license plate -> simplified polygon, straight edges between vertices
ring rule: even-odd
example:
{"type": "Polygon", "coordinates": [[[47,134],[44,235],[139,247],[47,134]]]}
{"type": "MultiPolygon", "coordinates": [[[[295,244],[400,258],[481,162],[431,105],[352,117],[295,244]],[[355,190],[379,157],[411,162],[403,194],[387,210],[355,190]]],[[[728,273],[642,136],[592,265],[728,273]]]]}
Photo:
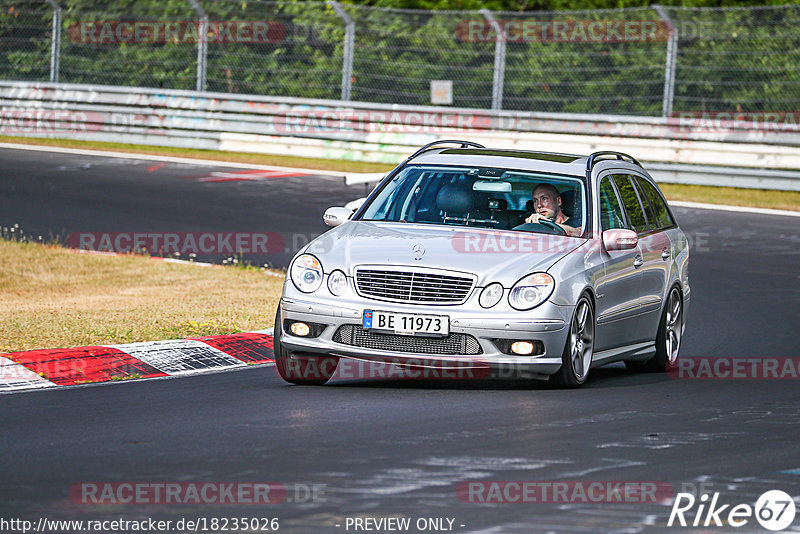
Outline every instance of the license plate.
{"type": "Polygon", "coordinates": [[[421,335],[444,336],[449,334],[449,317],[436,315],[407,314],[369,310],[365,310],[363,318],[363,328],[378,331],[407,335],[421,335]]]}

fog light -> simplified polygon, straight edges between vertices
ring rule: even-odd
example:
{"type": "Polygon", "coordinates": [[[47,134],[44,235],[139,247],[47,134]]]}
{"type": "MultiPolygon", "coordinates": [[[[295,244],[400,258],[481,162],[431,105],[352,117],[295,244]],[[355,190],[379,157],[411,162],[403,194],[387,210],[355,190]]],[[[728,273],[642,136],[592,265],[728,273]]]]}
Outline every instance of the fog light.
{"type": "Polygon", "coordinates": [[[310,327],[305,323],[299,322],[295,322],[291,325],[290,329],[292,333],[297,336],[304,337],[309,335],[310,331],[310,327]]]}
{"type": "Polygon", "coordinates": [[[534,348],[534,343],[527,341],[518,341],[511,344],[511,351],[516,354],[525,356],[533,354],[534,348]]]}

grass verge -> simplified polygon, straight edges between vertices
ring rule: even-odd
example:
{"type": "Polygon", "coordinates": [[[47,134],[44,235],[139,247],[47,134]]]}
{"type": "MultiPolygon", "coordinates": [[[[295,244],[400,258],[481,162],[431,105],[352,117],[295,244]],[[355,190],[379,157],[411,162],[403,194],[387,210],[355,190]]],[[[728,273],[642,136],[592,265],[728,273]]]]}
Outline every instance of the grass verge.
{"type": "MultiPolygon", "coordinates": [[[[0,142],[64,147],[158,155],[195,158],[234,162],[348,172],[384,172],[392,169],[391,165],[364,162],[333,160],[277,155],[266,155],[193,149],[148,146],[73,140],[30,138],[18,136],[0,136],[0,142]]],[[[672,184],[659,184],[669,200],[680,200],[716,204],[720,204],[800,211],[800,192],[672,184]]]]}
{"type": "Polygon", "coordinates": [[[739,206],[786,210],[800,211],[800,192],[753,189],[691,185],[667,184],[658,184],[668,200],[688,201],[739,206]]]}
{"type": "Polygon", "coordinates": [[[283,279],[268,275],[256,268],[212,266],[208,267],[155,261],[143,256],[107,256],[82,254],[60,247],[0,240],[0,333],[0,353],[36,349],[111,344],[202,336],[263,329],[272,327],[283,279]]]}

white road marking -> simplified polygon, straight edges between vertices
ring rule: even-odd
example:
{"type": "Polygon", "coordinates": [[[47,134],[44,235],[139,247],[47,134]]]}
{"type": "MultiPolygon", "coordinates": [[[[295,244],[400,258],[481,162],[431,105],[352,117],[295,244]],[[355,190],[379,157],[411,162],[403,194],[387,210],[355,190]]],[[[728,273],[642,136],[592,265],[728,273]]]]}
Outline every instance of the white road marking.
{"type": "Polygon", "coordinates": [[[154,155],[96,150],[81,149],[11,143],[0,143],[0,148],[71,154],[115,158],[119,158],[189,164],[200,166],[208,166],[238,168],[273,171],[302,173],[325,176],[345,177],[348,173],[338,171],[314,169],[296,168],[236,162],[221,160],[210,160],[181,157],[154,155]]]}
{"type": "Polygon", "coordinates": [[[800,217],[800,211],[781,210],[762,208],[716,204],[700,203],[684,201],[668,201],[670,206],[690,208],[726,211],[730,211],[745,214],[752,214],[752,213],[783,216],[800,217]]]}

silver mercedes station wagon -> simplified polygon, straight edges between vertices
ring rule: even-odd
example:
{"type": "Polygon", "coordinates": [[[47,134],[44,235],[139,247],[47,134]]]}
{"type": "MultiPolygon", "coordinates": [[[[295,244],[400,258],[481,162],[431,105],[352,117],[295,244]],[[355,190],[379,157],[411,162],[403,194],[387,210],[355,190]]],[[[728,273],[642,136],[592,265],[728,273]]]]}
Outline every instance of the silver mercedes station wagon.
{"type": "Polygon", "coordinates": [[[324,384],[344,361],[386,362],[408,369],[488,369],[496,375],[547,379],[567,388],[583,385],[591,368],[620,360],[633,370],[664,371],[676,366],[690,296],[687,240],[656,183],[634,158],[618,152],[598,152],[585,156],[541,152],[491,149],[469,141],[445,141],[427,144],[390,172],[356,210],[340,207],[327,209],[323,220],[333,228],[307,244],[291,261],[275,321],[274,350],[277,370],[283,379],[294,384],[324,384]]]}

